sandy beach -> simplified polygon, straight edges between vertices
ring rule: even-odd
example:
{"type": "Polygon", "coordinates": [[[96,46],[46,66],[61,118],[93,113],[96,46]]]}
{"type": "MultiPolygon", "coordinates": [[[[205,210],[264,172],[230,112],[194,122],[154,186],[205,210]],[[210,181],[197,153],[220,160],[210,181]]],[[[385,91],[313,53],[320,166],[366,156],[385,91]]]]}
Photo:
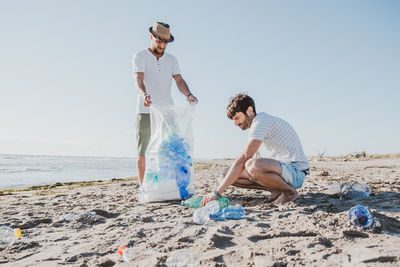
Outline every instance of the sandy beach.
{"type": "MultiPolygon", "coordinates": [[[[226,193],[233,205],[242,205],[246,212],[245,218],[240,220],[212,221],[205,225],[196,225],[192,219],[193,210],[180,205],[180,201],[144,204],[138,203],[138,183],[136,178],[105,181],[38,186],[25,190],[3,190],[0,194],[0,224],[7,224],[22,230],[22,238],[11,245],[0,249],[0,266],[164,266],[167,259],[175,250],[190,249],[197,257],[200,266],[400,266],[400,156],[376,157],[358,156],[310,158],[311,173],[299,191],[300,196],[296,201],[278,206],[268,203],[268,192],[230,187],[226,193]],[[362,199],[341,199],[329,192],[329,185],[334,182],[348,183],[353,182],[368,183],[372,190],[371,197],[362,199]],[[368,207],[381,224],[381,228],[369,232],[350,225],[347,215],[349,208],[358,204],[368,207]],[[151,249],[151,255],[141,255],[129,262],[124,262],[117,250],[120,245],[151,249]],[[60,220],[60,217],[69,213],[79,214],[72,221],[60,220]]],[[[226,159],[195,163],[195,187],[198,195],[203,195],[215,188],[217,179],[224,168],[230,166],[233,160],[226,159]]]]}

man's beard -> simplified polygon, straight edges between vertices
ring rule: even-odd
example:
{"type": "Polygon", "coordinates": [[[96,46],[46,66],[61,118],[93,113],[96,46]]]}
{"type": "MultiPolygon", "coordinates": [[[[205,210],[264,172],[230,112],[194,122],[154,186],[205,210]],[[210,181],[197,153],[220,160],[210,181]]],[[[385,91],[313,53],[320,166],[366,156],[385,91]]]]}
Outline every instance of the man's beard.
{"type": "Polygon", "coordinates": [[[245,120],[242,124],[243,127],[242,130],[246,130],[246,129],[250,128],[251,122],[251,121],[250,117],[246,114],[245,115],[245,120]]]}
{"type": "Polygon", "coordinates": [[[158,51],[156,47],[155,49],[154,47],[153,52],[154,53],[158,55],[163,55],[164,51],[164,50],[161,52],[158,51]]]}

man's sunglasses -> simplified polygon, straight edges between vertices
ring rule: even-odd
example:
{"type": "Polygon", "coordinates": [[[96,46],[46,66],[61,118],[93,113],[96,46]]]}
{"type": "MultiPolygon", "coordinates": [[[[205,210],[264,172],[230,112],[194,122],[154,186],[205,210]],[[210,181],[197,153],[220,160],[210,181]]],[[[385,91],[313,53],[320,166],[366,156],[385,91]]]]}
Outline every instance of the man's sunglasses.
{"type": "Polygon", "coordinates": [[[158,37],[153,34],[153,37],[157,39],[159,41],[160,41],[164,43],[168,43],[169,41],[158,37]]]}

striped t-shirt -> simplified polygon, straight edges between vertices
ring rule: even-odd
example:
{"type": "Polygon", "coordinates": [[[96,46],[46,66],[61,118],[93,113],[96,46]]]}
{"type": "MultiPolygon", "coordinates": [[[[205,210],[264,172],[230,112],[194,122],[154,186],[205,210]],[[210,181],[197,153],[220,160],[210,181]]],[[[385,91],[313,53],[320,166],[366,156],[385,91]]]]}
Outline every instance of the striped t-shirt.
{"type": "Polygon", "coordinates": [[[274,159],[287,163],[292,163],[298,170],[305,170],[309,168],[308,162],[303,150],[300,140],[292,126],[282,119],[275,117],[263,112],[256,115],[252,122],[249,133],[249,140],[259,140],[263,142],[267,150],[271,152],[274,159]]]}

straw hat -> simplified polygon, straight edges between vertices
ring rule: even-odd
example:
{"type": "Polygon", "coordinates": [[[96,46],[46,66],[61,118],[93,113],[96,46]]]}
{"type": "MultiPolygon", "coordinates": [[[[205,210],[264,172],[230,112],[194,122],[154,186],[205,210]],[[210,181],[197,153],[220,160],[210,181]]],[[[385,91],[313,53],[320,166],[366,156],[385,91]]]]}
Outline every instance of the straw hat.
{"type": "Polygon", "coordinates": [[[149,30],[158,40],[165,42],[172,42],[174,41],[174,37],[170,33],[170,29],[168,24],[160,22],[155,22],[153,26],[154,27],[150,27],[149,30]]]}

